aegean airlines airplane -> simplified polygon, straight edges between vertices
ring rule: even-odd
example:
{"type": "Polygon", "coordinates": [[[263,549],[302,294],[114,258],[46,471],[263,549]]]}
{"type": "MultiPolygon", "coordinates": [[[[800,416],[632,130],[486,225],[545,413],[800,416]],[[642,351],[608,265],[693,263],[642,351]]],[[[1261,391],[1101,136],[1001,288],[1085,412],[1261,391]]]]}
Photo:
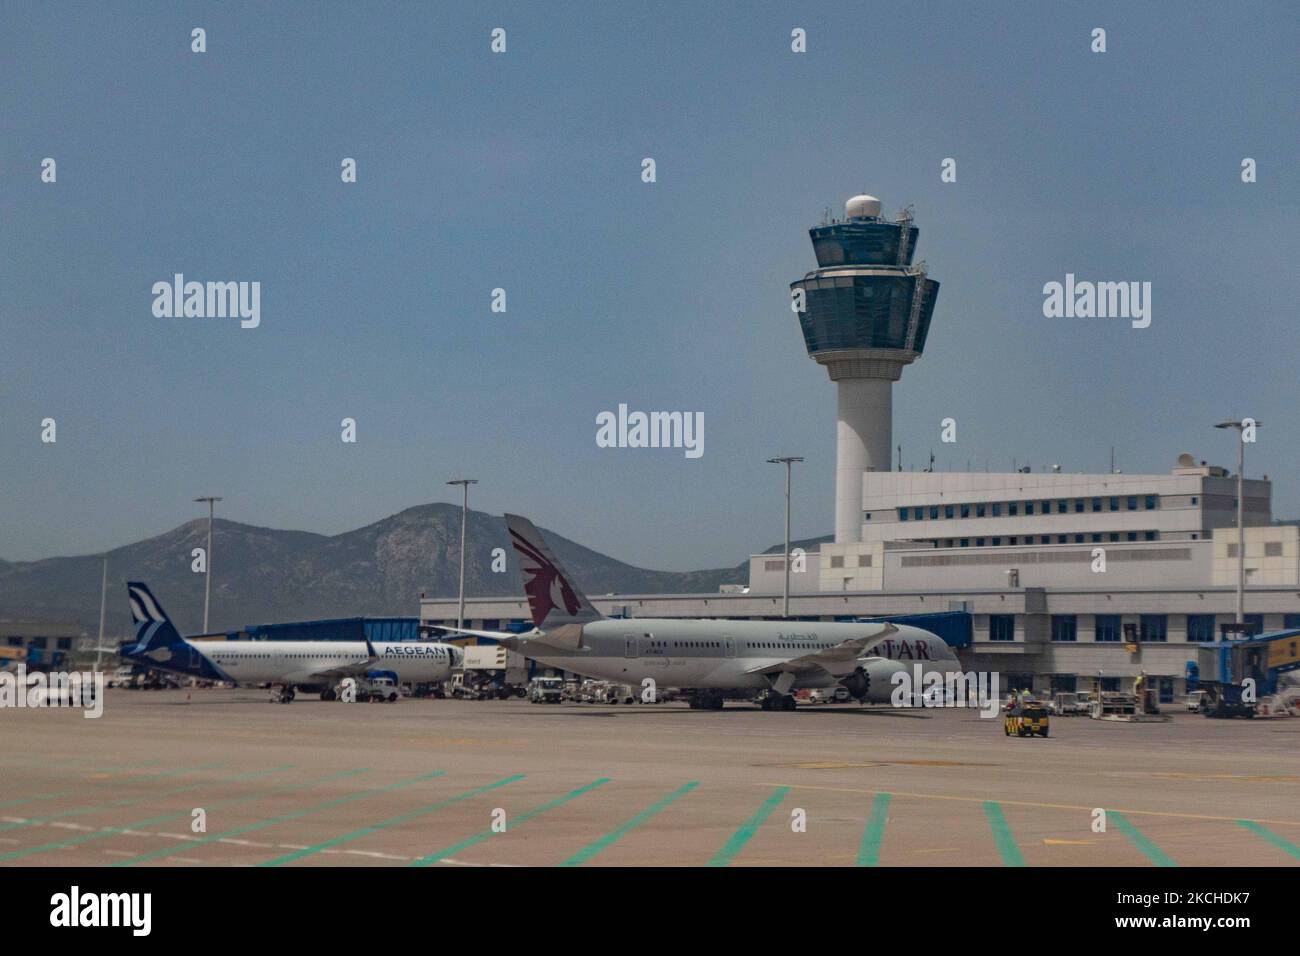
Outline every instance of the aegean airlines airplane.
{"type": "Polygon", "coordinates": [[[438,642],[305,641],[189,640],[182,638],[146,584],[128,581],[129,600],[136,629],[136,644],[123,646],[117,653],[132,663],[200,679],[245,684],[270,684],[281,689],[278,699],[286,703],[293,699],[295,685],[321,686],[321,700],[335,699],[335,685],[348,677],[363,677],[371,670],[395,672],[399,683],[438,683],[449,679],[452,669],[461,665],[462,650],[454,645],[438,642]]]}

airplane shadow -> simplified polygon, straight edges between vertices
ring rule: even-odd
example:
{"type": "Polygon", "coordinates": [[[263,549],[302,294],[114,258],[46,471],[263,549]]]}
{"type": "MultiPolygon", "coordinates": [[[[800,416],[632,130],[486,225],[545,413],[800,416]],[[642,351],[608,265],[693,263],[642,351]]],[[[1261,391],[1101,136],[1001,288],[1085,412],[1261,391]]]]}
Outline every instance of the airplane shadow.
{"type": "MultiPolygon", "coordinates": [[[[729,706],[719,711],[693,712],[689,709],[679,707],[665,708],[652,705],[620,708],[614,707],[603,708],[551,707],[537,711],[538,715],[594,717],[645,716],[661,715],[666,716],[694,717],[702,713],[733,715],[764,713],[760,706],[729,706]]],[[[844,716],[861,719],[880,718],[893,718],[927,720],[932,719],[930,715],[909,710],[838,707],[833,709],[810,708],[798,708],[793,712],[765,712],[804,715],[844,716]]]]}

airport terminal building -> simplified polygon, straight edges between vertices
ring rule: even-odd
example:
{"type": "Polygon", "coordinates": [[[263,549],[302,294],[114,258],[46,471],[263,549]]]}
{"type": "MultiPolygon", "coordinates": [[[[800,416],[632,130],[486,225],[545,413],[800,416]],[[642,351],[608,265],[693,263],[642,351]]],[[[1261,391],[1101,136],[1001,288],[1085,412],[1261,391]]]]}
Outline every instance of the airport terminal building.
{"type": "MultiPolygon", "coordinates": [[[[862,541],[827,545],[791,561],[791,618],[826,621],[959,610],[971,614],[971,643],[957,649],[964,667],[1000,672],[1004,686],[1031,687],[1037,691],[1088,689],[1097,677],[1107,689],[1131,689],[1134,678],[1144,673],[1167,703],[1182,694],[1197,644],[1218,639],[1220,626],[1235,620],[1236,575],[1235,481],[1213,467],[1181,468],[1169,475],[961,474],[868,474],[864,483],[862,541]]],[[[1246,481],[1246,620],[1256,633],[1300,627],[1300,526],[1270,524],[1269,481],[1246,481]]],[[[609,616],[780,619],[784,564],[780,553],[751,556],[748,583],[714,594],[592,596],[592,603],[609,616]]],[[[527,602],[521,597],[467,599],[466,616],[472,628],[530,629],[527,602]]],[[[422,600],[422,623],[455,625],[456,599],[422,600]]]]}
{"type": "MultiPolygon", "coordinates": [[[[1043,691],[1088,689],[1097,677],[1107,690],[1127,690],[1144,673],[1167,703],[1184,692],[1198,644],[1218,639],[1221,626],[1235,621],[1238,568],[1236,475],[1183,454],[1167,474],[965,473],[897,472],[892,467],[892,385],[923,353],[940,287],[912,257],[920,235],[909,210],[891,221],[880,215],[881,202],[870,195],[850,198],[844,217],[809,230],[819,267],[790,285],[808,356],[825,367],[837,393],[837,454],[834,540],[815,553],[791,556],[790,617],[809,622],[957,611],[970,614],[969,640],[957,649],[965,667],[1002,673],[1004,685],[1043,691]]],[[[1269,480],[1243,480],[1247,623],[1256,633],[1300,627],[1300,526],[1273,524],[1269,480]]],[[[610,596],[591,600],[603,613],[624,616],[780,619],[786,560],[779,553],[752,556],[747,580],[716,594],[610,596]]],[[[469,600],[465,612],[473,628],[531,628],[527,603],[513,598],[469,600]]],[[[423,600],[421,622],[455,624],[455,599],[423,600]]]]}

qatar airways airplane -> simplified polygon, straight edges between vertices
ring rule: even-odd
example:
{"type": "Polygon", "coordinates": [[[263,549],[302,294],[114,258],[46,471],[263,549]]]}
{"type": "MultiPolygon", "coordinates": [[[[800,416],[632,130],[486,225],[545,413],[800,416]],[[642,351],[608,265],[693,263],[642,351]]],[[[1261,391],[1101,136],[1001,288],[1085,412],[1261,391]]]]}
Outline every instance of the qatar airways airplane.
{"type": "Polygon", "coordinates": [[[890,702],[894,687],[890,679],[899,672],[953,672],[958,661],[947,643],[935,634],[912,626],[887,623],[841,623],[691,619],[609,619],[598,612],[568,576],[534,525],[526,518],[508,514],[504,517],[520,563],[535,630],[524,634],[445,628],[454,632],[492,638],[548,666],[641,688],[648,677],[657,686],[686,690],[693,708],[720,710],[727,695],[762,693],[764,710],[794,710],[796,689],[843,686],[860,702],[890,702]]]}

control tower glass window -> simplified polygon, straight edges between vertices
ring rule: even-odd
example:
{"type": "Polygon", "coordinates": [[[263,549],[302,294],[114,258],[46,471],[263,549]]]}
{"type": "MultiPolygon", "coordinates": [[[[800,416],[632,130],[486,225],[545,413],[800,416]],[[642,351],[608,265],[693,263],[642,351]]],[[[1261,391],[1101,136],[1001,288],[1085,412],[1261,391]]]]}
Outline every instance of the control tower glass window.
{"type": "MultiPolygon", "coordinates": [[[[800,282],[806,294],[805,309],[799,316],[807,350],[812,353],[830,350],[883,348],[902,349],[907,346],[907,333],[916,281],[913,277],[901,275],[860,275],[811,278],[800,282]]],[[[913,348],[916,352],[924,349],[933,303],[926,301],[930,308],[921,309],[913,348]]],[[[927,301],[933,299],[928,285],[923,293],[927,301]]]]}

